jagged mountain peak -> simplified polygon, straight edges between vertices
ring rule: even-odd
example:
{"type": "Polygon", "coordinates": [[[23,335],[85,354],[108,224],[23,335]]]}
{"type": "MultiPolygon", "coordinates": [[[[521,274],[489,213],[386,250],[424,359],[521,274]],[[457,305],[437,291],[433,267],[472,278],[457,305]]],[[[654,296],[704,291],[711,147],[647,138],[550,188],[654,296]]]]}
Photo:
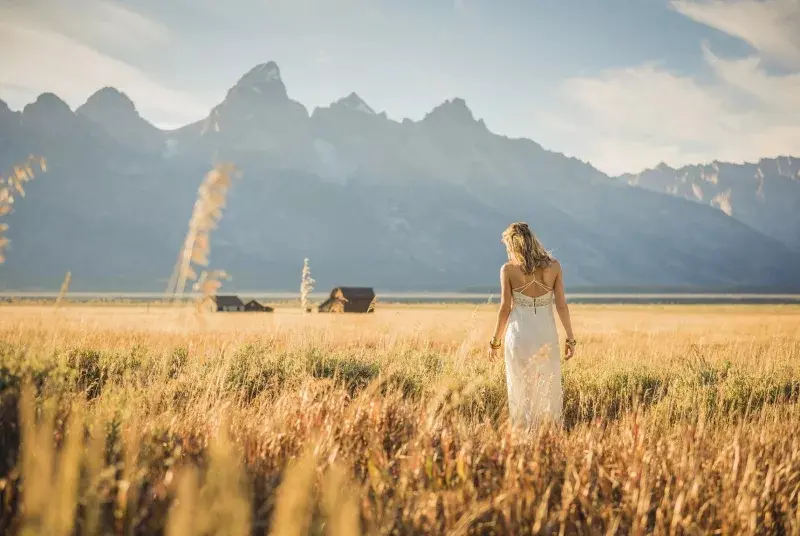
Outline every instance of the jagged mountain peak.
{"type": "Polygon", "coordinates": [[[242,76],[233,88],[228,93],[228,99],[234,98],[238,95],[260,95],[287,98],[287,91],[282,79],[280,69],[276,62],[271,61],[256,66],[242,76]]]}
{"type": "Polygon", "coordinates": [[[763,158],[758,162],[756,174],[760,173],[762,177],[766,174],[773,174],[795,180],[800,180],[800,160],[796,157],[782,155],[774,158],[763,158]]]}
{"type": "Polygon", "coordinates": [[[427,117],[444,114],[446,113],[455,116],[460,116],[474,120],[474,116],[471,110],[463,98],[453,98],[445,101],[441,104],[435,107],[432,111],[427,114],[427,117]]]}
{"type": "Polygon", "coordinates": [[[289,97],[277,63],[271,61],[256,66],[246,73],[228,92],[224,101],[212,109],[209,116],[202,122],[201,135],[213,132],[240,132],[244,129],[256,134],[279,128],[305,128],[301,125],[308,120],[308,111],[305,106],[289,97]]]}
{"type": "Polygon", "coordinates": [[[95,93],[81,106],[76,111],[76,115],[86,119],[98,126],[117,141],[139,148],[147,148],[151,150],[159,150],[161,143],[161,134],[159,130],[140,116],[133,101],[124,93],[113,87],[104,87],[95,93]]]}
{"type": "Polygon", "coordinates": [[[90,113],[94,111],[108,111],[132,113],[138,115],[134,102],[124,93],[113,87],[104,87],[93,94],[89,98],[83,105],[76,110],[77,113],[90,113]]]}
{"type": "Polygon", "coordinates": [[[654,168],[655,170],[664,172],[669,171],[676,171],[676,170],[669,166],[669,165],[662,161],[654,168]]]}
{"type": "Polygon", "coordinates": [[[800,160],[790,156],[780,156],[772,158],[762,158],[755,162],[732,163],[715,160],[709,163],[682,166],[676,169],[663,164],[635,175],[624,175],[621,179],[647,189],[711,206],[768,236],[778,239],[794,250],[800,251],[800,241],[798,232],[800,221],[796,208],[796,201],[800,195],[800,160]]]}
{"type": "Polygon", "coordinates": [[[1,100],[0,101],[0,123],[5,124],[16,121],[17,122],[19,121],[18,117],[19,113],[11,110],[7,103],[1,100]]]}
{"type": "Polygon", "coordinates": [[[53,93],[43,93],[37,98],[35,102],[25,106],[23,110],[23,121],[30,123],[34,123],[45,122],[52,125],[70,122],[75,116],[68,104],[53,93]]]}
{"type": "Polygon", "coordinates": [[[277,63],[273,61],[269,61],[258,65],[254,67],[242,77],[242,81],[251,80],[281,81],[281,75],[280,68],[277,63]]]}
{"type": "Polygon", "coordinates": [[[38,96],[35,102],[25,106],[25,111],[38,109],[43,110],[54,111],[58,110],[59,111],[72,113],[72,111],[68,104],[53,93],[47,92],[38,96]]]}
{"type": "Polygon", "coordinates": [[[447,124],[462,125],[477,125],[484,129],[486,128],[483,120],[476,120],[475,116],[463,98],[454,98],[448,100],[437,106],[426,115],[422,121],[425,124],[438,124],[443,125],[447,124]]]}
{"type": "MultiPolygon", "coordinates": [[[[587,284],[727,285],[742,284],[795,285],[800,258],[774,238],[795,244],[798,226],[795,183],[780,179],[753,180],[754,167],[726,166],[717,178],[695,172],[642,173],[641,185],[658,193],[616,185],[594,168],[559,153],[545,151],[532,141],[492,135],[462,99],[451,99],[434,108],[423,121],[388,121],[351,110],[367,103],[354,93],[320,110],[316,121],[309,121],[306,108],[288,97],[277,64],[265,63],[247,72],[206,120],[167,134],[133,117],[123,95],[108,87],[88,100],[128,114],[101,114],[98,122],[74,113],[55,95],[45,95],[28,107],[21,130],[0,128],[0,160],[15,161],[15,154],[45,153],[61,180],[47,180],[16,214],[15,228],[29,233],[4,269],[3,286],[41,286],[72,269],[89,284],[153,287],[171,270],[176,245],[180,245],[198,176],[216,158],[233,160],[250,178],[231,191],[230,213],[219,230],[222,257],[214,261],[232,272],[237,285],[285,288],[295,279],[296,267],[290,257],[309,254],[318,259],[331,283],[345,279],[399,289],[453,289],[486,281],[503,255],[501,249],[490,255],[473,244],[494,242],[510,220],[530,219],[574,275],[571,280],[587,284]],[[750,214],[765,214],[749,223],[758,233],[740,222],[750,214]],[[141,240],[121,242],[118,236],[138,236],[141,240]],[[695,198],[707,207],[670,196],[695,198]],[[61,112],[72,116],[70,121],[58,120],[61,112]]],[[[780,158],[782,172],[797,161],[780,158]]]]}
{"type": "Polygon", "coordinates": [[[363,113],[370,115],[378,115],[357,93],[353,92],[346,97],[340,99],[331,105],[332,108],[342,108],[363,113]]]}

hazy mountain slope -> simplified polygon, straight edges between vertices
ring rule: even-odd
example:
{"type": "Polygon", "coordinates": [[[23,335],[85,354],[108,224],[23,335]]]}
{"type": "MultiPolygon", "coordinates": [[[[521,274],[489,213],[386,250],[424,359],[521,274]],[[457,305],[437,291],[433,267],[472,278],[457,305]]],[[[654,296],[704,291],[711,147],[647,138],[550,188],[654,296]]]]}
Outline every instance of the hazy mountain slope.
{"type": "Polygon", "coordinates": [[[227,289],[297,289],[303,258],[309,256],[319,287],[346,284],[401,290],[448,290],[495,283],[504,257],[499,234],[512,220],[528,220],[565,265],[569,283],[583,285],[789,286],[797,283],[798,255],[785,246],[713,208],[622,183],[577,160],[547,151],[533,141],[509,139],[490,132],[460,98],[445,102],[420,121],[391,121],[354,94],[310,113],[290,97],[275,64],[262,64],[243,76],[207,119],[171,132],[162,132],[142,119],[126,96],[106,87],[74,113],[54,95],[44,95],[20,114],[0,106],[0,164],[4,168],[32,153],[47,156],[50,170],[35,180],[9,220],[12,243],[7,264],[0,266],[0,288],[57,288],[67,269],[72,272],[74,290],[160,290],[165,288],[189,221],[198,185],[214,161],[234,161],[244,173],[231,190],[222,223],[212,236],[212,267],[225,269],[234,276],[227,289]]]}
{"type": "Polygon", "coordinates": [[[76,115],[86,118],[95,123],[115,140],[133,150],[138,150],[145,153],[160,152],[164,151],[164,133],[141,117],[136,110],[135,106],[128,96],[113,88],[107,87],[98,91],[89,98],[86,103],[76,110],[76,115]]]}
{"type": "Polygon", "coordinates": [[[756,164],[736,164],[717,162],[707,165],[687,166],[676,170],[665,165],[634,175],[626,175],[620,178],[631,184],[712,206],[758,230],[784,242],[800,252],[800,158],[788,157],[762,159],[756,164]]]}

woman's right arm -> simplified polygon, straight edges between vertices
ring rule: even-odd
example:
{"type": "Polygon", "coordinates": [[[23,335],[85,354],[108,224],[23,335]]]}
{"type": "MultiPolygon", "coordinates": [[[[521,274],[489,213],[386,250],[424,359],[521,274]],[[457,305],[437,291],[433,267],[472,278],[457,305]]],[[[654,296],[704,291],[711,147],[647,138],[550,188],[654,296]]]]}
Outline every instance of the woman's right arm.
{"type": "MultiPolygon", "coordinates": [[[[566,298],[563,280],[563,271],[561,265],[557,261],[556,265],[557,271],[554,287],[554,291],[557,311],[562,324],[565,330],[567,340],[574,340],[574,336],[571,323],[571,319],[569,309],[566,298]]],[[[570,359],[574,353],[574,347],[567,345],[566,349],[566,359],[570,359]]]]}
{"type": "MultiPolygon", "coordinates": [[[[495,327],[490,345],[495,342],[501,342],[505,334],[513,303],[511,289],[511,284],[509,278],[507,265],[503,265],[500,272],[501,284],[501,301],[497,316],[495,327]]],[[[498,348],[492,348],[489,355],[496,357],[498,348]]]]}

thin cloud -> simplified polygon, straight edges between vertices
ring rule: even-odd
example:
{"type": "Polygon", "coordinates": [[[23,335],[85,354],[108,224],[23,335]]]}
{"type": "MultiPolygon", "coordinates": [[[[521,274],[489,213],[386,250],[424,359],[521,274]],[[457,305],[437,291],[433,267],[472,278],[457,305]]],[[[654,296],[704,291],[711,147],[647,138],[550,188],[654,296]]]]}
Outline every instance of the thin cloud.
{"type": "Polygon", "coordinates": [[[725,59],[716,55],[707,44],[703,44],[702,50],[705,59],[722,81],[755,97],[765,106],[773,106],[778,113],[790,113],[794,110],[800,110],[800,72],[783,75],[770,75],[764,70],[761,59],[756,56],[752,56],[740,59],[725,59]]]}
{"type": "Polygon", "coordinates": [[[580,129],[585,145],[572,153],[581,154],[600,169],[613,174],[635,171],[663,162],[675,166],[718,160],[742,162],[766,157],[800,153],[800,114],[797,102],[797,76],[780,78],[767,75],[756,63],[716,58],[714,66],[717,82],[705,86],[690,78],[677,75],[651,65],[628,69],[608,71],[598,78],[569,80],[563,87],[567,103],[575,112],[565,118],[567,128],[580,129]]]}
{"type": "Polygon", "coordinates": [[[169,29],[162,23],[146,17],[117,3],[104,0],[72,0],[68,3],[61,3],[50,0],[27,0],[19,3],[8,3],[0,7],[0,20],[29,28],[52,31],[93,47],[102,47],[105,52],[113,54],[123,53],[139,53],[168,45],[171,38],[169,29]]]}
{"type": "Polygon", "coordinates": [[[199,103],[190,95],[165,88],[138,69],[60,34],[43,30],[7,25],[4,20],[0,25],[0,32],[11,46],[0,58],[0,95],[10,94],[9,103],[13,107],[20,108],[40,94],[46,92],[55,92],[74,108],[84,102],[87,97],[102,87],[111,85],[127,93],[136,103],[143,116],[157,116],[165,119],[167,124],[179,124],[198,119],[206,113],[208,108],[199,103]]]}
{"type": "Polygon", "coordinates": [[[162,125],[177,125],[201,118],[207,111],[210,105],[201,103],[192,95],[167,88],[130,62],[120,58],[126,50],[132,55],[149,46],[161,46],[170,39],[166,28],[122,7],[97,0],[79,0],[76,4],[81,11],[66,10],[57,6],[50,10],[43,9],[51,2],[35,1],[23,4],[7,4],[0,8],[0,32],[4,37],[4,54],[0,55],[0,98],[7,99],[12,107],[20,108],[44,92],[54,92],[75,108],[101,87],[112,85],[127,93],[136,103],[143,117],[160,117],[162,125]]]}
{"type": "Polygon", "coordinates": [[[579,155],[607,173],[616,174],[651,166],[661,161],[674,165],[688,164],[714,153],[717,149],[708,141],[723,139],[737,119],[731,117],[722,97],[698,84],[694,80],[676,75],[654,65],[644,65],[639,67],[607,71],[598,77],[569,79],[561,88],[565,100],[563,109],[572,111],[551,119],[549,126],[576,133],[575,140],[580,146],[568,152],[579,155]]]}
{"type": "Polygon", "coordinates": [[[748,0],[706,1],[675,0],[672,5],[682,14],[750,42],[760,53],[742,58],[723,58],[714,53],[706,42],[698,47],[714,77],[710,82],[672,72],[656,64],[609,70],[596,77],[580,77],[567,80],[562,86],[566,114],[558,120],[550,119],[550,125],[564,132],[580,130],[583,134],[570,151],[588,158],[596,167],[613,174],[635,171],[663,162],[675,166],[718,160],[738,162],[783,155],[800,153],[800,70],[779,76],[765,69],[764,55],[789,65],[800,58],[800,37],[787,31],[787,21],[797,20],[800,2],[779,0],[757,2],[748,0]]]}
{"type": "Polygon", "coordinates": [[[680,13],[698,22],[743,40],[752,46],[764,56],[791,68],[800,68],[800,0],[672,0],[671,5],[680,13]]]}

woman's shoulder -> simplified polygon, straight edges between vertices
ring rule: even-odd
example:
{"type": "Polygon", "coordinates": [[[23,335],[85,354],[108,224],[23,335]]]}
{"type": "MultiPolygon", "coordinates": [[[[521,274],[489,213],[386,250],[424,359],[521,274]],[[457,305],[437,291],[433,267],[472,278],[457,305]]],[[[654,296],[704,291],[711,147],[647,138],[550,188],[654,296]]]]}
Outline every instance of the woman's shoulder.
{"type": "Polygon", "coordinates": [[[507,274],[509,273],[513,273],[516,268],[515,264],[511,262],[507,262],[501,266],[501,273],[507,274]]]}
{"type": "Polygon", "coordinates": [[[556,272],[561,272],[562,268],[561,264],[556,258],[552,258],[549,264],[547,265],[546,270],[550,270],[556,272]]]}

